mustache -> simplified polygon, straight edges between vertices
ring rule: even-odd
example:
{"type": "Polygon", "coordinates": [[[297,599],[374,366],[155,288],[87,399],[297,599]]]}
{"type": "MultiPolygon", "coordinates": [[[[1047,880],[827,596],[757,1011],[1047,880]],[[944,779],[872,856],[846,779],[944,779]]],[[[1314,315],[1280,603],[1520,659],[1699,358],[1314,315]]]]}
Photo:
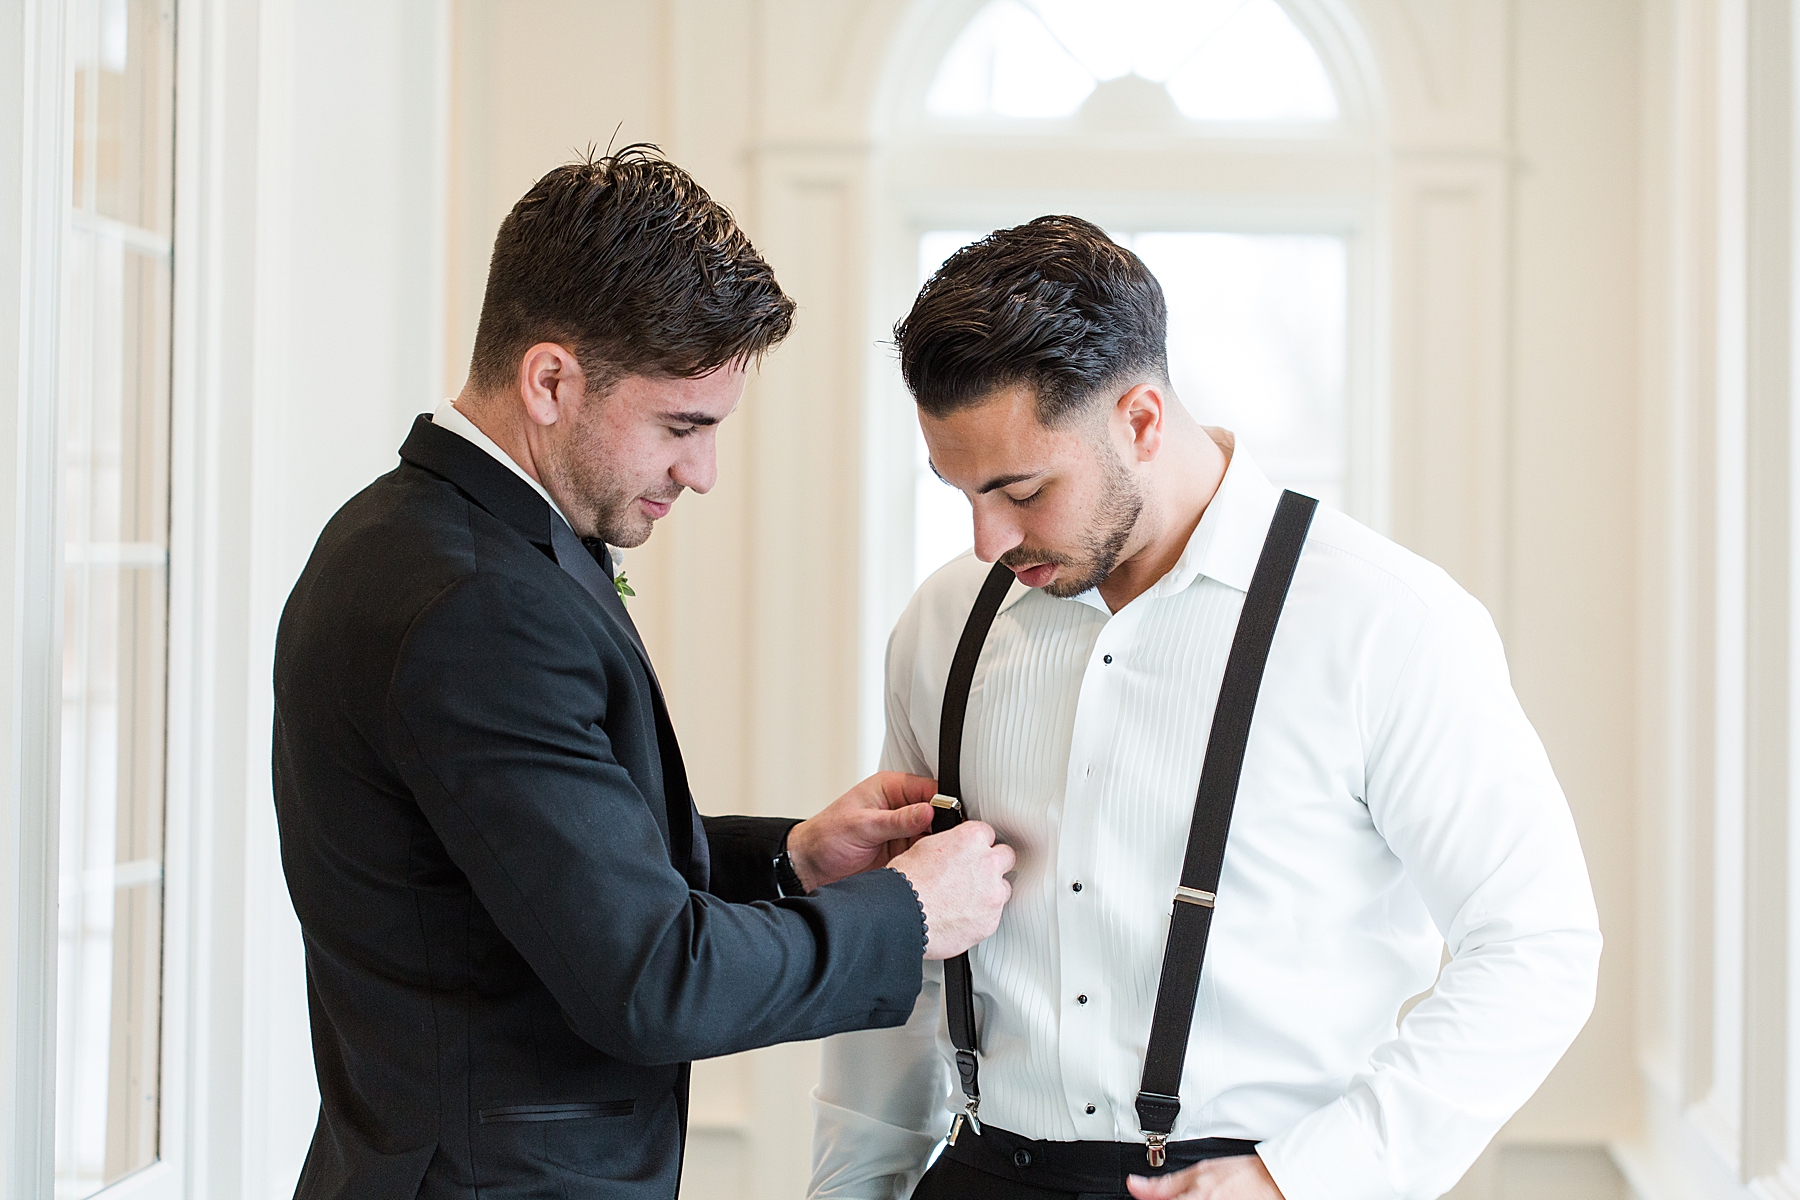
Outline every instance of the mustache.
{"type": "Polygon", "coordinates": [[[1001,555],[997,561],[1010,569],[1017,570],[1028,567],[1045,564],[1064,566],[1074,565],[1072,560],[1067,556],[1020,546],[1008,551],[1001,555]]]}

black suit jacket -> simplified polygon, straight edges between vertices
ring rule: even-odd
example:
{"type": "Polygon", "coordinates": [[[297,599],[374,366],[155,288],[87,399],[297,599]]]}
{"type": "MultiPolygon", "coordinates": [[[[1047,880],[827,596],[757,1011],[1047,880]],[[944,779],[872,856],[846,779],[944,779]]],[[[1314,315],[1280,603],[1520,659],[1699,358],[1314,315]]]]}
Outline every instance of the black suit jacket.
{"type": "Polygon", "coordinates": [[[697,818],[653,673],[617,596],[593,597],[552,557],[552,509],[524,482],[471,442],[420,417],[401,451],[402,464],[347,503],[327,526],[283,613],[276,646],[273,771],[284,868],[305,938],[314,1048],[323,1109],[296,1195],[304,1200],[433,1197],[535,1198],[666,1197],[675,1194],[685,1131],[687,1062],[770,1044],[905,1022],[920,988],[923,923],[912,889],[892,870],[867,873],[803,899],[776,900],[770,860],[789,821],[697,818]]]}

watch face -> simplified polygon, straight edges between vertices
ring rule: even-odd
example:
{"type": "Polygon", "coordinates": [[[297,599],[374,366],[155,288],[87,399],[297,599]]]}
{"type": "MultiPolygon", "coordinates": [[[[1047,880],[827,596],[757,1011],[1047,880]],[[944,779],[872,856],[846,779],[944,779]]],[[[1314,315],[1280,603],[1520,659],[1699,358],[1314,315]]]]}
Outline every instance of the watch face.
{"type": "Polygon", "coordinates": [[[784,842],[782,849],[773,859],[773,864],[778,895],[782,898],[800,897],[805,895],[805,888],[793,865],[791,857],[786,847],[784,842]]]}

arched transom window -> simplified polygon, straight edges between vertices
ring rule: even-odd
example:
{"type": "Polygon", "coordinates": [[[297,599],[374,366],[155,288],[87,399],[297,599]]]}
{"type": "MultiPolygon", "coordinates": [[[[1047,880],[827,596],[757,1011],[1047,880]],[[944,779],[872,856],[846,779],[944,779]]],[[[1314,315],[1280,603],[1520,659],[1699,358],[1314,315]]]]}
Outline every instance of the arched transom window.
{"type": "Polygon", "coordinates": [[[995,0],[977,13],[944,57],[926,97],[927,111],[939,117],[1065,118],[1081,114],[1186,118],[1201,121],[1327,121],[1339,116],[1335,89],[1316,50],[1276,0],[995,0]]]}

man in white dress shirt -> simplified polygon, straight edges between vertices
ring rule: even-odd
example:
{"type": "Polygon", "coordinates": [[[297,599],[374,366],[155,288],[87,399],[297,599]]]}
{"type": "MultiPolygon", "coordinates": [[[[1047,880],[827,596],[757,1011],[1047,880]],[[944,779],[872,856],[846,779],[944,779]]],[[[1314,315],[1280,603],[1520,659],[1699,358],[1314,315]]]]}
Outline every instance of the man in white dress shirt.
{"type": "Polygon", "coordinates": [[[1152,1170],[1135,1103],[1195,793],[1227,654],[1279,493],[1227,431],[1201,428],[1168,385],[1163,294],[1143,263],[1084,220],[1051,216],[994,234],[953,256],[925,287],[895,336],[936,472],[971,500],[976,547],[923,583],[893,633],[887,661],[885,769],[933,775],[949,663],[991,562],[1017,572],[975,667],[960,758],[964,805],[1019,854],[1012,901],[995,934],[971,953],[980,1053],[980,1118],[925,1168],[963,1105],[945,1025],[942,972],[932,970],[908,1025],[829,1039],[816,1104],[813,1196],[861,1200],[1107,1196],[1321,1200],[1434,1197],[1449,1189],[1565,1051],[1591,1011],[1601,940],[1582,852],[1562,790],[1512,690],[1500,640],[1486,611],[1442,571],[1336,511],[1317,510],[1276,629],[1251,726],[1183,1068],[1167,1166],[1152,1170]],[[1404,1001],[1432,990],[1400,1021],[1404,1001]]]}

